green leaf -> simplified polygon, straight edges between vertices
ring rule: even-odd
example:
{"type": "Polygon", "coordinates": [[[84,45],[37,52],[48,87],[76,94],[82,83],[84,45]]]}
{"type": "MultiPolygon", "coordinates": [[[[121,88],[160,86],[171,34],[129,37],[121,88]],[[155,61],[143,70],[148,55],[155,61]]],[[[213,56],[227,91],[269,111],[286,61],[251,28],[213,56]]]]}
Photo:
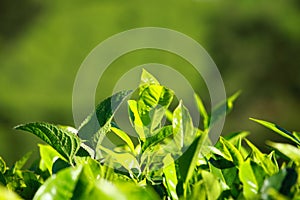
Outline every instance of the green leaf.
{"type": "Polygon", "coordinates": [[[111,127],[111,131],[112,131],[117,135],[125,142],[126,142],[126,143],[130,149],[132,153],[135,153],[135,148],[133,143],[129,136],[123,131],[120,129],[116,127],[111,127]]]}
{"type": "Polygon", "coordinates": [[[205,189],[205,190],[207,197],[208,200],[213,200],[218,199],[218,198],[221,193],[221,188],[220,184],[218,180],[212,173],[202,170],[201,173],[202,179],[203,177],[203,182],[205,189]]]}
{"type": "Polygon", "coordinates": [[[144,126],[142,121],[138,112],[137,103],[137,101],[133,100],[129,100],[128,102],[129,110],[129,114],[131,123],[138,135],[139,139],[140,140],[144,142],[145,142],[146,138],[144,131],[144,126]]]}
{"type": "Polygon", "coordinates": [[[16,127],[15,128],[19,130],[22,130],[30,132],[34,134],[51,146],[59,153],[68,161],[71,163],[74,156],[79,149],[80,147],[80,139],[75,135],[71,132],[66,129],[62,128],[59,127],[48,123],[41,122],[39,123],[29,123],[24,125],[20,125],[16,127]]]}
{"type": "Polygon", "coordinates": [[[198,109],[202,118],[203,118],[203,124],[204,130],[208,129],[209,125],[209,115],[208,115],[204,105],[200,97],[195,93],[194,96],[197,106],[198,109]]]}
{"type": "MultiPolygon", "coordinates": [[[[255,163],[251,163],[250,159],[248,159],[240,166],[239,171],[239,175],[240,179],[243,184],[243,193],[245,198],[248,199],[258,199],[258,195],[260,187],[259,182],[257,179],[257,177],[252,165],[255,165],[255,163]]],[[[259,174],[259,176],[263,177],[263,174],[259,174]]],[[[260,166],[256,166],[254,167],[258,167],[260,166]]]]}
{"type": "Polygon", "coordinates": [[[1,156],[0,157],[0,173],[4,174],[6,170],[6,164],[4,160],[3,160],[1,156]]]}
{"type": "Polygon", "coordinates": [[[159,143],[165,139],[166,138],[173,134],[173,129],[171,125],[167,126],[162,127],[160,130],[158,130],[153,136],[148,138],[142,146],[142,152],[144,152],[147,148],[155,145],[159,143]]]}
{"type": "Polygon", "coordinates": [[[48,170],[49,173],[52,174],[52,168],[55,161],[59,158],[63,159],[62,158],[61,155],[54,149],[50,146],[48,145],[38,144],[39,148],[40,156],[41,157],[39,166],[42,171],[48,170]]]}
{"type": "Polygon", "coordinates": [[[27,153],[22,157],[22,158],[15,162],[15,163],[12,168],[13,173],[15,173],[16,169],[17,170],[23,169],[22,168],[27,162],[32,154],[32,151],[31,151],[27,153]]]}
{"type": "Polygon", "coordinates": [[[274,131],[284,137],[290,140],[291,141],[292,141],[298,145],[300,145],[300,141],[298,137],[297,139],[297,136],[281,127],[273,123],[257,119],[251,118],[249,119],[253,121],[254,121],[274,131]]]}
{"type": "Polygon", "coordinates": [[[182,104],[181,100],[178,106],[174,111],[173,114],[173,120],[172,122],[174,139],[176,146],[177,144],[178,149],[188,146],[191,144],[195,137],[195,130],[193,124],[192,119],[187,108],[182,104]]]}
{"type": "Polygon", "coordinates": [[[181,181],[186,185],[190,180],[193,174],[197,164],[198,158],[199,155],[207,138],[207,133],[202,132],[201,135],[197,136],[196,138],[184,153],[180,156],[176,162],[178,164],[180,176],[181,181]]]}
{"type": "Polygon", "coordinates": [[[97,147],[101,143],[105,136],[108,131],[110,131],[110,123],[115,113],[124,100],[133,92],[130,90],[124,90],[126,91],[121,91],[117,93],[106,99],[96,106],[96,107],[95,111],[90,114],[83,122],[78,131],[78,135],[81,139],[85,140],[85,142],[88,146],[93,148],[95,151],[97,147]]]}
{"type": "Polygon", "coordinates": [[[237,148],[231,143],[226,140],[222,137],[220,137],[221,149],[220,149],[222,153],[224,158],[228,160],[233,162],[235,165],[240,166],[244,161],[244,160],[241,154],[237,148]]]}
{"type": "Polygon", "coordinates": [[[52,176],[48,179],[46,181],[38,190],[35,195],[33,199],[35,200],[52,199],[60,200],[71,199],[73,196],[73,192],[75,188],[81,172],[82,170],[82,166],[78,166],[80,167],[72,168],[68,168],[63,170],[56,174],[56,176],[52,176]]]}
{"type": "Polygon", "coordinates": [[[273,191],[274,190],[283,195],[291,198],[292,196],[291,188],[296,184],[298,175],[297,176],[297,172],[294,169],[290,168],[286,168],[281,170],[277,173],[270,177],[264,180],[263,186],[262,186],[261,190],[262,196],[260,197],[264,200],[270,200],[274,198],[271,198],[273,191]]]}
{"type": "Polygon", "coordinates": [[[159,81],[151,74],[147,71],[144,69],[143,69],[141,77],[140,85],[139,88],[140,86],[140,91],[143,91],[144,87],[151,85],[160,85],[159,81]]]}
{"type": "Polygon", "coordinates": [[[137,109],[140,117],[144,126],[147,127],[147,132],[145,132],[145,136],[147,137],[151,136],[151,130],[157,128],[153,126],[158,123],[157,122],[156,118],[161,120],[164,115],[165,115],[165,111],[169,106],[173,99],[174,92],[171,90],[163,86],[157,85],[150,85],[146,87],[145,87],[143,91],[141,93],[137,102],[137,109]],[[152,124],[153,119],[154,115],[156,115],[154,119],[155,119],[156,123],[152,124]],[[159,112],[154,110],[159,109],[159,112]]]}
{"type": "Polygon", "coordinates": [[[248,145],[250,147],[252,151],[252,155],[253,161],[260,165],[268,175],[272,175],[277,172],[278,172],[278,167],[276,163],[272,161],[272,157],[268,156],[269,155],[264,154],[254,145],[248,140],[246,139],[244,139],[248,145]]]}
{"type": "Polygon", "coordinates": [[[106,153],[112,158],[114,163],[117,164],[121,165],[132,174],[133,174],[133,169],[135,169],[139,171],[140,172],[141,170],[138,162],[134,156],[132,154],[128,153],[117,153],[109,149],[102,146],[99,148],[106,153]]]}
{"type": "Polygon", "coordinates": [[[9,190],[6,188],[0,185],[0,200],[21,200],[21,199],[17,194],[10,190],[9,190]]]}
{"type": "Polygon", "coordinates": [[[267,140],[267,144],[272,147],[279,151],[281,153],[288,157],[290,159],[298,165],[300,164],[300,149],[292,145],[288,144],[280,143],[276,143],[268,141],[267,140]]]}
{"type": "Polygon", "coordinates": [[[241,93],[241,91],[239,91],[233,94],[233,95],[226,99],[226,101],[220,103],[217,107],[213,108],[211,115],[210,122],[210,126],[220,119],[220,118],[229,113],[232,111],[234,103],[241,93]]]}
{"type": "Polygon", "coordinates": [[[174,165],[174,160],[171,155],[172,154],[168,154],[163,160],[164,166],[163,171],[165,178],[165,182],[164,183],[167,189],[169,194],[172,198],[173,200],[175,199],[177,200],[178,198],[176,190],[176,187],[178,182],[176,172],[175,163],[174,165]]]}

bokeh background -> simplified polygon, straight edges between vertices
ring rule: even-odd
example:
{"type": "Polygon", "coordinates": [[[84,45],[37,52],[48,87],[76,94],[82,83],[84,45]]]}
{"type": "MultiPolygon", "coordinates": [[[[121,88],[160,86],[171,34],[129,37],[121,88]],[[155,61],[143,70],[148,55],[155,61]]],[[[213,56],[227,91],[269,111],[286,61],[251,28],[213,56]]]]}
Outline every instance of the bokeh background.
{"type": "MultiPolygon", "coordinates": [[[[130,0],[92,0],[88,1],[78,0],[67,1],[9,0],[0,0],[0,155],[11,164],[28,151],[37,148],[38,138],[30,134],[12,130],[15,125],[32,121],[46,121],[57,124],[73,125],[72,106],[72,89],[77,70],[84,59],[93,48],[102,41],[115,34],[135,27],[156,26],[177,30],[197,40],[209,53],[219,68],[229,96],[238,90],[244,91],[236,104],[235,109],[227,119],[223,134],[235,131],[246,130],[251,132],[250,139],[266,151],[264,140],[281,140],[275,134],[248,120],[250,116],[275,122],[290,130],[300,130],[299,119],[300,103],[300,0],[280,0],[274,1],[246,0],[242,1],[230,0],[187,0],[183,1],[159,0],[146,1],[130,0]]],[[[145,50],[126,55],[114,62],[100,82],[95,102],[99,101],[110,94],[113,86],[120,76],[132,67],[149,62],[156,62],[174,67],[191,80],[192,87],[200,93],[208,105],[209,96],[204,92],[205,88],[191,69],[183,60],[166,52],[151,50],[145,50]]]]}

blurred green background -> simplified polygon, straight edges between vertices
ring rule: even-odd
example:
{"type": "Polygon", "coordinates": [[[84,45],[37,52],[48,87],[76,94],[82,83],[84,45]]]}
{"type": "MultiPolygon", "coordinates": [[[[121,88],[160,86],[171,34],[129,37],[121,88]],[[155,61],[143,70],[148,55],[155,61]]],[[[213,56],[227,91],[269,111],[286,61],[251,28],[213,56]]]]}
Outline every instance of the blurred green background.
{"type": "MultiPolygon", "coordinates": [[[[265,139],[280,140],[273,133],[248,120],[250,116],[275,122],[290,130],[299,130],[300,88],[300,0],[279,0],[275,1],[245,0],[241,1],[229,0],[188,0],[182,1],[94,0],[87,1],[79,0],[66,1],[10,0],[0,0],[0,155],[10,164],[30,149],[36,149],[36,143],[41,141],[33,135],[12,130],[15,125],[32,121],[46,121],[57,124],[73,125],[72,110],[72,89],[77,70],[84,59],[93,48],[102,41],[115,34],[135,27],[156,26],[177,30],[197,40],[209,53],[219,68],[223,78],[228,96],[241,88],[243,92],[232,114],[227,119],[223,134],[233,131],[248,130],[252,132],[250,139],[266,151],[264,144],[265,139]]],[[[122,74],[132,67],[149,62],[155,62],[173,66],[192,81],[193,87],[201,94],[204,89],[191,67],[184,67],[188,64],[175,56],[161,51],[145,50],[141,52],[134,52],[124,56],[111,65],[99,85],[96,102],[110,94],[114,84],[122,74]]],[[[208,105],[209,95],[202,96],[208,105]]]]}

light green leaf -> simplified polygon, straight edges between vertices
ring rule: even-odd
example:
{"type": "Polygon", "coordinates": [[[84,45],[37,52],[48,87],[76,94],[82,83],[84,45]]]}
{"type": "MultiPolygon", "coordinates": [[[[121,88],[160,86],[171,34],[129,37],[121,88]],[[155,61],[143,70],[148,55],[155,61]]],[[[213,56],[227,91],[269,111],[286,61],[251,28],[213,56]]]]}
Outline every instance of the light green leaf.
{"type": "Polygon", "coordinates": [[[182,104],[181,100],[178,106],[174,111],[173,114],[173,120],[172,122],[174,139],[176,146],[177,144],[178,149],[180,149],[191,144],[195,137],[195,130],[193,124],[192,119],[187,108],[182,104]]]}
{"type": "Polygon", "coordinates": [[[108,131],[110,131],[110,123],[116,111],[122,103],[132,92],[133,91],[127,90],[123,91],[121,91],[104,100],[99,104],[96,107],[95,111],[93,112],[87,117],[79,128],[78,132],[78,136],[85,141],[85,142],[88,146],[93,148],[95,150],[100,143],[101,145],[101,143],[105,136],[108,131]]]}
{"type": "Polygon", "coordinates": [[[291,141],[292,141],[298,145],[300,145],[300,141],[299,138],[292,133],[277,125],[273,123],[262,120],[251,118],[249,119],[253,121],[254,121],[274,131],[284,137],[290,140],[291,141]]]}
{"type": "Polygon", "coordinates": [[[220,119],[220,118],[229,113],[230,113],[233,108],[234,103],[241,93],[241,91],[238,91],[231,96],[226,99],[226,101],[220,103],[217,107],[213,108],[210,119],[210,126],[220,119]]]}
{"type": "Polygon", "coordinates": [[[202,170],[201,173],[202,179],[203,177],[203,182],[205,189],[206,195],[208,200],[213,200],[218,199],[222,191],[221,192],[221,187],[219,182],[217,178],[211,173],[204,170],[202,170]]]}
{"type": "Polygon", "coordinates": [[[139,88],[140,86],[140,91],[143,91],[143,88],[149,85],[160,85],[159,81],[151,74],[147,71],[144,69],[143,69],[141,77],[140,85],[139,88]]]}
{"type": "MultiPolygon", "coordinates": [[[[172,101],[173,99],[174,92],[171,90],[163,86],[157,85],[149,85],[142,91],[137,102],[137,109],[140,117],[144,126],[147,127],[147,132],[145,132],[145,136],[147,137],[151,136],[151,126],[153,126],[152,121],[153,115],[156,114],[155,118],[161,119],[164,115],[166,110],[172,101]],[[156,112],[155,113],[153,109],[162,109],[162,106],[165,110],[164,111],[156,112]]],[[[156,127],[152,127],[153,130],[156,127]]]]}
{"type": "Polygon", "coordinates": [[[239,171],[239,175],[240,179],[243,184],[243,193],[245,198],[248,199],[256,199],[258,198],[259,186],[252,168],[250,163],[250,159],[249,159],[246,161],[240,166],[239,171]]]}
{"type": "Polygon", "coordinates": [[[52,168],[55,161],[59,158],[63,159],[63,157],[54,149],[50,146],[48,145],[38,144],[39,148],[40,155],[41,159],[40,160],[39,166],[42,171],[48,170],[49,173],[52,174],[52,168]]]}
{"type": "Polygon", "coordinates": [[[137,105],[137,101],[133,100],[129,100],[128,102],[129,110],[129,114],[131,123],[138,135],[140,140],[144,142],[145,142],[146,138],[144,131],[144,126],[142,121],[138,112],[137,105]]]}
{"type": "Polygon", "coordinates": [[[123,131],[120,129],[116,127],[111,127],[111,131],[112,131],[117,135],[125,142],[126,142],[126,143],[130,149],[132,153],[135,153],[135,148],[133,143],[129,136],[123,131]]]}
{"type": "Polygon", "coordinates": [[[71,163],[73,158],[80,147],[80,139],[75,135],[67,130],[54,125],[47,123],[42,122],[38,123],[31,123],[15,127],[16,129],[21,130],[27,131],[32,133],[39,137],[44,141],[51,146],[59,153],[68,161],[71,163]]]}
{"type": "Polygon", "coordinates": [[[21,200],[21,199],[17,194],[12,191],[7,189],[7,188],[2,186],[1,184],[0,186],[0,200],[21,200]]]}
{"type": "Polygon", "coordinates": [[[138,162],[134,156],[132,154],[128,153],[117,153],[109,149],[102,146],[99,148],[106,153],[112,158],[114,163],[117,164],[121,165],[127,170],[132,173],[133,171],[131,170],[135,169],[139,171],[140,172],[141,170],[138,162]]]}
{"type": "Polygon", "coordinates": [[[278,172],[278,168],[277,164],[272,161],[272,157],[267,156],[269,155],[264,154],[254,145],[248,140],[246,139],[244,139],[248,145],[251,149],[252,151],[252,155],[253,161],[260,165],[268,175],[272,175],[277,172],[278,172]]]}
{"type": "Polygon", "coordinates": [[[27,153],[26,153],[22,158],[15,162],[15,163],[12,168],[14,174],[15,170],[19,170],[23,168],[22,167],[26,164],[33,152],[31,151],[27,153]]]}
{"type": "Polygon", "coordinates": [[[0,157],[0,173],[4,174],[6,170],[6,164],[4,160],[3,160],[1,156],[0,157]]]}
{"type": "Polygon", "coordinates": [[[225,157],[224,158],[228,160],[233,162],[235,165],[240,166],[244,161],[244,160],[241,154],[237,148],[231,143],[226,140],[222,137],[220,137],[221,148],[221,152],[223,153],[225,157]]]}
{"type": "Polygon", "coordinates": [[[208,129],[209,125],[209,115],[208,115],[204,105],[200,97],[195,93],[194,96],[197,106],[198,109],[202,118],[203,118],[203,124],[204,130],[208,129]]]}
{"type": "Polygon", "coordinates": [[[300,149],[294,146],[289,144],[279,143],[278,143],[267,141],[267,144],[272,147],[279,151],[279,152],[283,154],[293,161],[297,163],[299,166],[300,162],[300,149]]]}
{"type": "Polygon", "coordinates": [[[73,192],[75,188],[81,172],[82,171],[82,167],[80,165],[79,167],[73,168],[68,168],[61,171],[54,176],[52,176],[48,179],[46,181],[38,190],[35,195],[33,199],[36,200],[53,199],[60,200],[71,199],[73,196],[73,192]]]}
{"type": "Polygon", "coordinates": [[[158,130],[153,136],[148,138],[142,146],[142,152],[144,152],[148,147],[153,146],[159,143],[165,139],[166,138],[173,134],[173,129],[171,125],[167,126],[162,127],[160,130],[158,130]]]}
{"type": "Polygon", "coordinates": [[[167,189],[169,194],[173,200],[175,199],[177,200],[178,198],[176,190],[176,187],[178,182],[176,172],[175,163],[174,165],[174,160],[171,155],[172,154],[168,154],[163,160],[164,165],[163,172],[165,176],[164,183],[167,189]]]}

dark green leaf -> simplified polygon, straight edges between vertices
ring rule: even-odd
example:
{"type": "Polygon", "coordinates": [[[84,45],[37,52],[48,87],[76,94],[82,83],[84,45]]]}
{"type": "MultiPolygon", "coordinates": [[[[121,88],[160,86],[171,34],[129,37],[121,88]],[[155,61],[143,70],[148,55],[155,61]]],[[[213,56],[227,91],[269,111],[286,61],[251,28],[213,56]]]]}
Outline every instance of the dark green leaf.
{"type": "Polygon", "coordinates": [[[51,146],[59,153],[68,161],[72,163],[72,160],[77,151],[79,150],[80,146],[80,139],[73,133],[69,131],[68,130],[51,124],[41,122],[39,123],[31,123],[17,126],[16,129],[30,132],[34,134],[51,146]]]}
{"type": "Polygon", "coordinates": [[[1,156],[0,157],[0,173],[4,174],[6,170],[6,164],[4,160],[3,160],[1,156]]]}

